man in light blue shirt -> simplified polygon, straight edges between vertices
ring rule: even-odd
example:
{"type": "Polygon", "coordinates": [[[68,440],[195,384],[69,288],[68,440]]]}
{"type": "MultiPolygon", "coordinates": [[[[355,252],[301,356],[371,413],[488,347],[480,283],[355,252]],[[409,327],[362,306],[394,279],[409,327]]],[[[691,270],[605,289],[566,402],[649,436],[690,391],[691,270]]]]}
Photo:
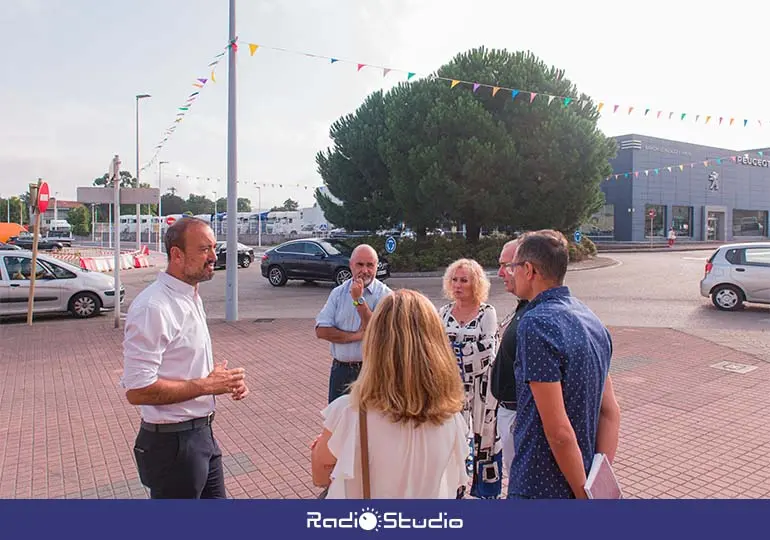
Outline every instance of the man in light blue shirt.
{"type": "Polygon", "coordinates": [[[350,258],[350,267],[353,277],[331,291],[325,305],[316,318],[316,336],[331,343],[330,349],[333,360],[330,374],[328,399],[329,403],[348,392],[349,385],[358,377],[362,360],[361,340],[372,313],[381,299],[392,292],[386,285],[376,279],[378,256],[375,250],[367,244],[361,244],[354,249],[350,258]]]}

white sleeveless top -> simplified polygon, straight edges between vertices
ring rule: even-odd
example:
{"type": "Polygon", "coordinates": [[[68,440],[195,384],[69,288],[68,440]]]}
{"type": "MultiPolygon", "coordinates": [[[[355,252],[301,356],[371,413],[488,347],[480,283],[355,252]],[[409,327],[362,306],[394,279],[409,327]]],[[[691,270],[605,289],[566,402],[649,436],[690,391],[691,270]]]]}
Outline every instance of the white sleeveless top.
{"type": "MultiPolygon", "coordinates": [[[[468,484],[465,461],[469,451],[467,440],[467,425],[460,413],[456,413],[441,425],[424,424],[416,428],[414,424],[395,423],[380,413],[370,410],[367,415],[367,428],[371,498],[376,499],[455,499],[458,487],[468,484]]],[[[337,461],[331,475],[332,481],[326,498],[332,499],[359,499],[363,498],[359,436],[359,412],[351,406],[349,394],[338,398],[323,410],[324,427],[332,433],[328,446],[337,461]]]]}

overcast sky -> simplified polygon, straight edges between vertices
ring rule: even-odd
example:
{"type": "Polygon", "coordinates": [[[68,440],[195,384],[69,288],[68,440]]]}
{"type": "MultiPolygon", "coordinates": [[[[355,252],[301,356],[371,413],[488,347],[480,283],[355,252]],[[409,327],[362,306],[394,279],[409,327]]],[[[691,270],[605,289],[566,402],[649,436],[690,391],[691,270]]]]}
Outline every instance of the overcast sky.
{"type": "MultiPolygon", "coordinates": [[[[651,0],[627,10],[606,1],[513,2],[500,0],[238,0],[237,27],[240,44],[237,66],[239,155],[239,195],[258,203],[254,182],[273,184],[262,189],[262,208],[292,197],[304,206],[313,204],[312,187],[320,185],[314,154],[328,146],[329,124],[355,109],[370,92],[404,81],[406,74],[365,68],[263,49],[250,57],[248,42],[428,74],[460,52],[479,46],[532,51],[548,63],[563,69],[580,90],[605,103],[600,126],[608,136],[631,132],[739,150],[770,145],[770,122],[764,56],[770,5],[739,0],[729,3],[651,0]],[[717,117],[736,117],[734,127],[717,126],[717,117]],[[638,113],[648,107],[653,110],[646,120],[638,113]],[[713,117],[709,125],[702,124],[706,114],[713,117]],[[658,110],[665,111],[661,120],[654,119],[658,110]],[[613,104],[622,105],[613,116],[613,104]]],[[[87,185],[105,172],[112,156],[119,153],[125,169],[135,172],[135,94],[148,92],[152,97],[141,102],[141,165],[147,162],[199,77],[210,77],[208,65],[228,42],[228,0],[1,0],[0,37],[3,65],[0,77],[0,196],[16,194],[41,176],[61,199],[75,199],[77,185],[87,185]]],[[[207,83],[159,157],[171,163],[164,167],[163,189],[174,185],[184,197],[192,193],[223,196],[226,186],[227,58],[216,67],[216,84],[207,83]]],[[[141,180],[158,186],[158,165],[141,174],[141,180]]]]}

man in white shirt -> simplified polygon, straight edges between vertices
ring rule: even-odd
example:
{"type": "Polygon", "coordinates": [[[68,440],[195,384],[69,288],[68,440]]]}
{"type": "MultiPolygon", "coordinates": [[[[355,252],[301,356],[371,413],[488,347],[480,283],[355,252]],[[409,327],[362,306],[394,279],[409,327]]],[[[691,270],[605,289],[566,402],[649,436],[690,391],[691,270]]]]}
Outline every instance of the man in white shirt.
{"type": "Polygon", "coordinates": [[[156,281],[140,293],[132,303],[126,317],[124,341],[124,370],[121,384],[125,389],[128,402],[140,408],[141,422],[134,449],[140,479],[150,490],[152,498],[226,498],[220,450],[212,431],[216,395],[230,393],[233,400],[242,400],[248,393],[243,368],[227,369],[226,362],[214,365],[211,341],[202,302],[198,292],[198,283],[212,279],[214,271],[216,238],[206,221],[185,216],[167,230],[165,241],[168,263],[166,271],[158,274],[156,281]]]}

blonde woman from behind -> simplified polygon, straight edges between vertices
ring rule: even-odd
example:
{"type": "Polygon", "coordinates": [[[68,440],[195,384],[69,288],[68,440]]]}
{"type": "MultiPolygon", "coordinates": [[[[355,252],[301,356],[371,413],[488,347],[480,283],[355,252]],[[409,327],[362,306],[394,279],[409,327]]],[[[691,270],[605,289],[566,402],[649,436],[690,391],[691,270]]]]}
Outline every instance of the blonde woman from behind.
{"type": "Polygon", "coordinates": [[[363,499],[361,447],[359,433],[359,409],[366,411],[370,498],[392,498],[451,499],[456,497],[457,490],[468,482],[465,466],[468,449],[466,437],[467,426],[461,414],[465,398],[462,383],[458,376],[456,359],[450,348],[441,322],[432,303],[417,291],[399,290],[381,300],[366,330],[363,342],[363,360],[361,372],[349,395],[340,396],[323,410],[324,430],[311,445],[313,481],[316,486],[329,486],[327,498],[348,499],[363,499]]]}

